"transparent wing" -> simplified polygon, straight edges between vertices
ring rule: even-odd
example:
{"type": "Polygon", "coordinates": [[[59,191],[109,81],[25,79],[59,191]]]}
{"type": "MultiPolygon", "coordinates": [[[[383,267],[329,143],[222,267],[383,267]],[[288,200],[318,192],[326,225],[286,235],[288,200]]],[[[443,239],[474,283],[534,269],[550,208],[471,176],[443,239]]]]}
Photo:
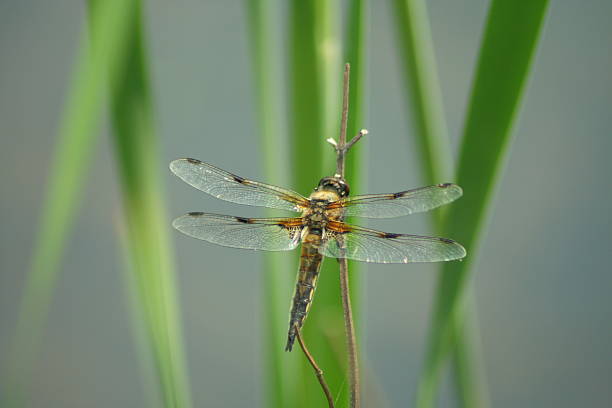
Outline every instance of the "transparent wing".
{"type": "Polygon", "coordinates": [[[308,205],[309,201],[298,193],[278,187],[246,179],[195,159],[186,158],[172,161],[170,165],[170,170],[185,182],[196,188],[217,198],[235,203],[301,212],[308,205]]]}
{"type": "Polygon", "coordinates": [[[328,208],[332,209],[337,208],[344,208],[344,216],[357,216],[369,218],[386,218],[397,217],[430,210],[451,202],[462,196],[462,190],[457,184],[445,183],[396,193],[386,194],[362,195],[348,198],[330,203],[328,208]]]}
{"type": "Polygon", "coordinates": [[[451,239],[413,235],[388,233],[350,225],[340,222],[330,222],[326,231],[326,242],[321,247],[319,252],[323,255],[329,257],[353,259],[359,261],[377,263],[401,263],[449,261],[463,258],[466,254],[465,249],[458,243],[451,239]]]}
{"type": "Polygon", "coordinates": [[[300,242],[303,223],[302,218],[267,218],[263,219],[235,217],[233,216],[193,212],[174,219],[172,225],[179,231],[189,236],[223,246],[248,249],[274,251],[293,250],[300,242]]]}

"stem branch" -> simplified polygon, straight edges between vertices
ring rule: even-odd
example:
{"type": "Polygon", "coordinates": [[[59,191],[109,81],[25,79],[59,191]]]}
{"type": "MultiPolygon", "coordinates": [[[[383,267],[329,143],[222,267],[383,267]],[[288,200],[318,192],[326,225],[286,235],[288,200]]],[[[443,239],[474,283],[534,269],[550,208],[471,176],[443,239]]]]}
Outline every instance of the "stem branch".
{"type": "MultiPolygon", "coordinates": [[[[347,345],[349,375],[350,391],[350,408],[358,408],[361,406],[360,395],[360,383],[354,323],[352,315],[350,300],[348,272],[348,262],[346,258],[339,258],[340,280],[341,294],[344,316],[347,345]]],[[[365,129],[362,130],[347,143],[346,138],[348,113],[349,93],[350,64],[346,63],[344,72],[343,93],[343,101],[341,129],[338,143],[332,138],[327,140],[334,148],[336,152],[336,172],[335,177],[344,178],[345,170],[345,160],[346,154],[355,143],[368,133],[365,129]]]]}
{"type": "Polygon", "coordinates": [[[328,402],[329,408],[334,408],[334,404],[332,396],[329,388],[323,376],[323,372],[316,363],[314,359],[308,350],[302,338],[301,333],[299,327],[295,324],[296,335],[299,344],[306,357],[310,363],[314,370],[317,378],[323,390],[328,402]]]}

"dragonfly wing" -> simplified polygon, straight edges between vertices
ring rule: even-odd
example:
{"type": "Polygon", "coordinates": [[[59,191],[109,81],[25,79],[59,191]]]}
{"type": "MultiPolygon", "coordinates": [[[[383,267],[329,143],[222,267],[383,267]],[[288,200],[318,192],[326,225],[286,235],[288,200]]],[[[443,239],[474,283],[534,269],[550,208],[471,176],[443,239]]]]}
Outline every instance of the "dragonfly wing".
{"type": "Polygon", "coordinates": [[[350,225],[340,222],[330,222],[326,231],[326,240],[319,250],[321,254],[328,257],[345,258],[366,262],[379,263],[404,263],[449,261],[463,258],[466,254],[465,249],[458,243],[451,239],[413,235],[388,233],[350,225]]]}
{"type": "Polygon", "coordinates": [[[262,219],[237,217],[233,216],[193,212],[182,216],[175,219],[172,224],[179,231],[189,236],[216,244],[229,247],[259,250],[276,251],[291,250],[297,247],[300,242],[303,223],[302,218],[266,218],[262,219]]]}
{"type": "Polygon", "coordinates": [[[462,190],[457,184],[445,183],[396,193],[384,194],[362,195],[348,198],[330,203],[328,208],[343,208],[345,216],[357,216],[369,218],[388,218],[409,215],[415,213],[428,211],[453,201],[462,196],[462,190]]]}
{"type": "Polygon", "coordinates": [[[301,212],[309,204],[309,200],[295,192],[278,187],[246,179],[195,159],[186,158],[172,161],[170,165],[170,170],[185,182],[196,188],[217,198],[235,203],[301,212]]]}

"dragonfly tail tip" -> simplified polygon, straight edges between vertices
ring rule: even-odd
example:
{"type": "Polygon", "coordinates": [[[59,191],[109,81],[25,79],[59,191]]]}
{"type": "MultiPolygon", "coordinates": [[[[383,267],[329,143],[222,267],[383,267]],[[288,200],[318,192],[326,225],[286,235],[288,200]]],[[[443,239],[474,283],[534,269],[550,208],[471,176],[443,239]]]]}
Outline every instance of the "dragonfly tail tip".
{"type": "Polygon", "coordinates": [[[290,352],[292,351],[293,346],[295,339],[295,335],[294,333],[290,333],[288,336],[287,345],[286,343],[285,351],[290,352]]]}

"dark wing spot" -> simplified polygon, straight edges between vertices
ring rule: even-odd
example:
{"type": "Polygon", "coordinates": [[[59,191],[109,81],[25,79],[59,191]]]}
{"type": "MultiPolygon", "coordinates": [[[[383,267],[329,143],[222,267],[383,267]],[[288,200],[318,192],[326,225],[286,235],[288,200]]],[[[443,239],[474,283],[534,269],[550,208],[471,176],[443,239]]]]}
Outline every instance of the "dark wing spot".
{"type": "Polygon", "coordinates": [[[245,181],[245,179],[241,177],[236,175],[232,175],[232,176],[234,180],[235,181],[241,184],[243,184],[245,181]]]}
{"type": "Polygon", "coordinates": [[[453,185],[451,184],[453,183],[442,183],[437,185],[439,186],[437,187],[443,188],[447,188],[453,185]]]}
{"type": "Polygon", "coordinates": [[[193,216],[201,216],[205,213],[201,212],[189,212],[188,215],[193,216]]]}
{"type": "Polygon", "coordinates": [[[235,217],[237,221],[243,223],[247,224],[250,223],[250,219],[241,217],[235,217]]]}
{"type": "Polygon", "coordinates": [[[191,158],[187,158],[184,160],[186,160],[190,163],[195,164],[199,164],[203,163],[199,160],[191,158]]]}
{"type": "Polygon", "coordinates": [[[383,238],[397,238],[402,235],[401,234],[395,233],[382,233],[381,236],[383,238]]]}
{"type": "Polygon", "coordinates": [[[396,192],[398,193],[393,193],[391,198],[393,199],[397,199],[401,197],[406,193],[404,192],[396,192]]]}
{"type": "Polygon", "coordinates": [[[441,241],[449,244],[454,244],[455,242],[454,240],[445,238],[437,238],[441,241]]]}

